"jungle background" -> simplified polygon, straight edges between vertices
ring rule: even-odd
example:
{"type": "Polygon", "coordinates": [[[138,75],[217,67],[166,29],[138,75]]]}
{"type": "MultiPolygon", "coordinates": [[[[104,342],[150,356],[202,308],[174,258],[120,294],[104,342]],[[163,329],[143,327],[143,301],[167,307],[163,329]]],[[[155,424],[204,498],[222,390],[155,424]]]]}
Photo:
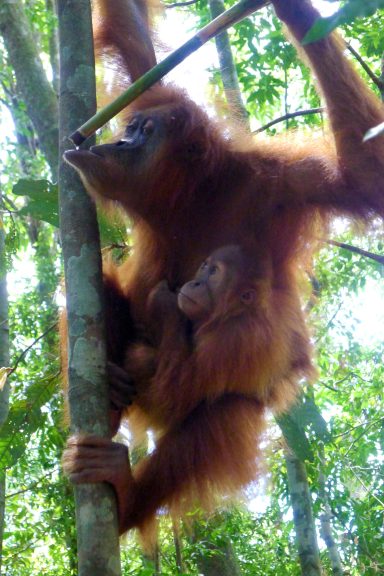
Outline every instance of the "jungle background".
{"type": "MultiPolygon", "coordinates": [[[[265,441],[265,472],[262,480],[248,489],[236,507],[224,507],[214,515],[204,519],[196,509],[185,526],[162,518],[158,551],[154,564],[143,553],[131,535],[122,541],[123,575],[173,574],[219,576],[374,575],[384,573],[384,449],[383,342],[383,229],[379,221],[361,235],[345,220],[337,220],[330,233],[335,244],[323,243],[309,276],[303,304],[307,309],[317,355],[318,377],[312,386],[303,381],[303,397],[290,413],[270,423],[270,432],[265,441]]],[[[3,0],[0,6],[0,512],[0,572],[7,576],[76,574],[76,539],[72,488],[61,473],[60,458],[67,434],[63,418],[57,326],[58,311],[63,302],[57,190],[58,136],[58,61],[57,20],[54,0],[3,0]]],[[[245,20],[183,64],[172,78],[191,87],[191,94],[220,115],[226,116],[225,98],[253,132],[265,128],[271,134],[289,129],[323,130],[323,115],[310,73],[300,61],[269,7],[245,20]]],[[[384,95],[384,14],[381,0],[349,0],[325,27],[339,23],[347,44],[347,54],[380,97],[384,95]]],[[[168,3],[164,52],[178,45],[223,8],[221,0],[168,3]]],[[[102,249],[123,258],[130,244],[130,224],[111,225],[101,216],[102,249]]],[[[320,2],[322,10],[330,14],[340,8],[339,2],[320,2]]]]}

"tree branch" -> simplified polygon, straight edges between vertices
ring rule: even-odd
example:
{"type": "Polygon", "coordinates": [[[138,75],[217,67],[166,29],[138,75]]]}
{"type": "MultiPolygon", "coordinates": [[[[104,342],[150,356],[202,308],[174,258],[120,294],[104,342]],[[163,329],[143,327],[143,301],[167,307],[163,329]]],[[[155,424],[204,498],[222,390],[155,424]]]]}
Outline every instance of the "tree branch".
{"type": "Polygon", "coordinates": [[[380,78],[375,75],[375,74],[361,56],[352,46],[350,43],[346,43],[347,48],[359,63],[364,70],[372,81],[378,88],[382,92],[384,88],[384,85],[380,78]]]}
{"type": "Polygon", "coordinates": [[[166,9],[170,9],[180,7],[185,7],[197,4],[198,2],[198,0],[188,0],[184,2],[178,2],[165,5],[166,9]]]}
{"type": "Polygon", "coordinates": [[[34,340],[32,344],[25,349],[24,350],[15,361],[14,365],[9,373],[10,374],[11,374],[16,371],[17,368],[19,364],[30,350],[42,339],[48,335],[53,329],[57,328],[58,324],[57,322],[51,326],[44,332],[34,340]]]}
{"type": "Polygon", "coordinates": [[[296,117],[308,115],[321,113],[325,111],[325,107],[318,107],[316,108],[302,110],[286,114],[273,120],[260,128],[254,131],[253,133],[259,133],[264,131],[276,124],[296,117]]]}
{"type": "Polygon", "coordinates": [[[354,246],[341,242],[333,240],[324,240],[324,242],[330,245],[344,249],[357,254],[364,257],[369,258],[381,264],[384,264],[384,256],[376,254],[354,246]]]}
{"type": "Polygon", "coordinates": [[[343,301],[341,301],[337,309],[331,317],[321,334],[315,339],[315,344],[317,344],[323,337],[328,331],[333,322],[340,310],[343,304],[343,301]]]}
{"type": "Polygon", "coordinates": [[[344,432],[334,436],[333,439],[339,438],[345,436],[349,436],[352,431],[362,427],[371,427],[375,425],[376,424],[381,424],[384,420],[384,416],[379,418],[372,421],[366,421],[350,427],[344,432]]]}
{"type": "Polygon", "coordinates": [[[51,470],[45,474],[43,475],[37,480],[25,488],[21,490],[7,494],[6,497],[7,500],[12,498],[17,497],[28,492],[36,490],[37,487],[41,486],[43,480],[47,478],[52,476],[53,474],[57,472],[61,472],[61,469],[59,465],[58,467],[51,470]]]}

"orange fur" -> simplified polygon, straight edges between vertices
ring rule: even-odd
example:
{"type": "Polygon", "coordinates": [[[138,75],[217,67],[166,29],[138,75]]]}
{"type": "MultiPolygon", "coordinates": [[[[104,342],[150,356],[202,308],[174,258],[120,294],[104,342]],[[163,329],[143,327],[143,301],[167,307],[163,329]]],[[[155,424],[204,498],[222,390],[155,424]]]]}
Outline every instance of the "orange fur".
{"type": "MultiPolygon", "coordinates": [[[[383,109],[346,60],[339,40],[333,36],[304,48],[328,107],[333,142],[307,139],[301,141],[289,134],[286,139],[261,137],[251,141],[244,133],[231,138],[179,89],[159,83],[136,101],[128,112],[152,120],[156,129],[143,146],[130,147],[123,143],[99,149],[98,156],[80,152],[69,160],[79,171],[91,196],[117,201],[134,220],[136,241],[134,253],[120,268],[106,274],[112,296],[107,314],[111,317],[110,348],[114,361],[123,365],[122,353],[133,341],[123,330],[124,300],[128,301],[135,325],[152,325],[145,308],[149,292],[164,277],[174,289],[190,278],[201,261],[217,247],[230,243],[248,247],[256,264],[263,263],[256,308],[243,319],[220,314],[198,332],[195,348],[173,358],[174,341],[155,351],[156,377],[148,383],[147,375],[138,375],[138,397],[133,410],[138,418],[156,428],[160,437],[155,451],[134,470],[135,487],[130,506],[122,521],[122,527],[143,526],[163,504],[179,510],[197,499],[207,502],[218,492],[237,490],[255,477],[265,407],[283,411],[295,400],[298,376],[312,373],[308,337],[299,296],[299,278],[304,257],[311,252],[314,236],[332,214],[340,213],[366,220],[373,214],[384,216],[384,138],[362,145],[362,135],[384,119],[383,109]]],[[[111,0],[99,0],[98,4],[104,19],[100,21],[99,38],[118,52],[118,58],[134,79],[154,62],[149,42],[138,43],[136,31],[146,29],[145,21],[126,20],[128,3],[118,2],[118,10],[111,10],[111,0]]],[[[295,37],[300,40],[317,14],[307,0],[274,0],[275,6],[295,37]]],[[[135,351],[130,353],[130,370],[135,373],[135,351]]]]}

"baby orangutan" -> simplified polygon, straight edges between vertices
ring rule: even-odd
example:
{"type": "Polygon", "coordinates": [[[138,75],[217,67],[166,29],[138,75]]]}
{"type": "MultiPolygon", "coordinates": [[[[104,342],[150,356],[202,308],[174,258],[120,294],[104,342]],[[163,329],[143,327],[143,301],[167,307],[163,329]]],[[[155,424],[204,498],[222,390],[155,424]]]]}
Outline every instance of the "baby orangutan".
{"type": "MultiPolygon", "coordinates": [[[[217,493],[233,492],[254,478],[257,470],[260,438],[264,423],[264,406],[283,408],[296,392],[296,376],[310,369],[309,355],[303,342],[288,354],[289,364],[280,365],[278,356],[274,359],[275,340],[268,337],[268,328],[275,320],[276,306],[271,295],[269,262],[266,257],[254,258],[236,244],[217,249],[202,264],[193,279],[183,285],[178,294],[170,291],[165,281],[159,283],[152,291],[148,299],[148,310],[153,332],[148,343],[139,343],[128,350],[124,367],[111,372],[111,397],[118,408],[126,407],[132,400],[132,380],[136,385],[136,394],[126,413],[134,430],[136,422],[154,430],[158,436],[157,448],[130,472],[126,447],[100,438],[78,437],[68,442],[63,461],[65,472],[74,483],[108,481],[114,486],[117,495],[121,532],[135,526],[141,528],[153,518],[158,508],[166,504],[174,511],[180,512],[197,501],[203,506],[211,503],[217,493]],[[260,364],[257,349],[275,363],[279,376],[275,382],[260,364]],[[147,490],[155,478],[157,490],[147,490]]],[[[299,318],[292,318],[292,337],[287,342],[295,342],[303,329],[299,318]]]]}
{"type": "MultiPolygon", "coordinates": [[[[155,377],[152,385],[156,387],[160,375],[167,366],[174,364],[177,357],[180,364],[176,369],[182,371],[184,362],[198,345],[200,334],[204,334],[204,328],[222,318],[247,312],[247,307],[251,306],[256,296],[255,282],[261,278],[251,278],[250,274],[256,275],[252,267],[246,272],[247,258],[244,251],[237,245],[221,247],[212,253],[199,268],[193,279],[185,283],[177,293],[170,291],[167,281],[163,280],[151,291],[147,304],[152,330],[149,340],[150,344],[136,344],[128,349],[124,370],[110,363],[109,371],[111,398],[113,405],[120,409],[131,404],[132,394],[132,381],[139,386],[139,404],[141,393],[149,386],[148,379],[155,377]]],[[[221,338],[223,334],[217,333],[217,337],[221,338]]]]}
{"type": "Polygon", "coordinates": [[[246,267],[246,257],[239,246],[226,246],[215,251],[203,263],[192,280],[183,285],[178,294],[177,302],[178,307],[193,324],[194,330],[215,316],[230,312],[232,306],[237,309],[252,304],[255,297],[256,291],[253,285],[256,279],[248,278],[246,267]]]}

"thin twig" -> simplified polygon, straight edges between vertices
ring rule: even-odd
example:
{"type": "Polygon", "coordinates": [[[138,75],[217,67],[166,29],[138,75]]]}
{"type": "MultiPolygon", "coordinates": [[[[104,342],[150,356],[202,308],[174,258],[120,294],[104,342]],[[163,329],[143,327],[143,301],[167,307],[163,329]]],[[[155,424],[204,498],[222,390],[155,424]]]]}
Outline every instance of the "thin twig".
{"type": "Polygon", "coordinates": [[[337,435],[333,436],[334,439],[342,437],[347,435],[354,430],[365,426],[370,427],[377,423],[380,423],[384,421],[384,417],[382,417],[375,420],[368,422],[363,422],[356,425],[352,427],[348,428],[348,430],[344,432],[337,435]]]}
{"type": "Polygon", "coordinates": [[[34,340],[34,342],[23,351],[16,360],[16,361],[9,374],[11,374],[16,371],[16,370],[18,366],[21,361],[26,355],[37,343],[38,342],[49,334],[53,329],[57,328],[58,324],[57,322],[51,326],[43,333],[38,337],[34,340]]]}
{"type": "Polygon", "coordinates": [[[30,549],[35,549],[38,542],[42,540],[42,538],[40,537],[33,541],[28,541],[28,544],[26,545],[22,548],[18,548],[17,551],[9,554],[8,559],[10,561],[15,558],[20,559],[23,552],[25,552],[30,549]]]}
{"type": "Polygon", "coordinates": [[[199,0],[188,0],[184,2],[178,2],[165,5],[166,9],[170,9],[180,7],[185,7],[197,4],[199,0]]]}
{"type": "Polygon", "coordinates": [[[347,48],[356,59],[365,71],[369,77],[372,81],[378,88],[381,92],[383,90],[384,86],[383,82],[378,78],[368,65],[363,59],[359,53],[354,49],[350,43],[346,43],[347,48]]]}
{"type": "Polygon", "coordinates": [[[266,130],[276,124],[296,117],[308,115],[321,113],[325,111],[325,107],[316,107],[318,108],[313,108],[294,112],[286,114],[273,120],[255,131],[253,133],[259,133],[266,130]]]}
{"type": "MultiPolygon", "coordinates": [[[[340,524],[343,528],[345,532],[349,537],[351,541],[355,543],[356,539],[356,535],[352,531],[348,524],[338,509],[331,505],[331,510],[335,518],[337,518],[340,524]]],[[[369,552],[366,541],[363,534],[361,539],[359,539],[358,546],[365,555],[375,563],[375,571],[377,572],[384,573],[384,569],[383,571],[378,563],[376,558],[369,552]]],[[[348,467],[351,469],[352,471],[352,467],[348,467]]]]}
{"type": "Polygon", "coordinates": [[[5,499],[8,500],[8,499],[16,497],[31,491],[38,487],[43,481],[45,479],[52,476],[55,472],[60,472],[60,468],[59,466],[51,470],[39,478],[39,479],[32,483],[27,487],[23,489],[6,495],[5,499]]]}
{"type": "Polygon", "coordinates": [[[359,379],[364,383],[370,384],[371,382],[363,378],[358,374],[354,372],[351,371],[344,377],[334,383],[334,387],[333,387],[322,382],[321,383],[323,386],[335,392],[339,392],[339,389],[337,388],[336,387],[353,377],[359,379]]]}
{"type": "Polygon", "coordinates": [[[330,245],[338,247],[360,255],[371,259],[381,264],[384,264],[384,256],[370,252],[360,248],[341,242],[333,240],[323,240],[330,245]]]}
{"type": "Polygon", "coordinates": [[[366,434],[367,430],[379,422],[380,422],[384,419],[382,418],[366,423],[366,425],[363,431],[351,444],[347,451],[345,452],[344,457],[348,457],[347,456],[359,440],[366,434]]]}
{"type": "Polygon", "coordinates": [[[363,378],[362,376],[355,372],[351,371],[346,375],[346,376],[335,382],[335,386],[337,386],[340,384],[341,384],[347,380],[352,377],[359,379],[362,382],[366,384],[372,384],[372,382],[363,378]]]}
{"type": "Polygon", "coordinates": [[[330,319],[322,332],[315,341],[315,344],[317,344],[323,337],[325,335],[332,324],[335,318],[339,312],[342,307],[343,303],[343,300],[339,305],[337,309],[334,313],[330,319]]]}
{"type": "Polygon", "coordinates": [[[384,508],[384,503],[381,499],[376,496],[374,492],[370,489],[370,487],[366,485],[359,475],[350,467],[349,468],[354,476],[364,489],[368,495],[369,495],[374,499],[384,508]]]}
{"type": "Polygon", "coordinates": [[[321,386],[323,386],[328,389],[336,393],[340,392],[339,391],[338,389],[333,387],[329,385],[324,383],[325,382],[320,381],[321,386]]]}

